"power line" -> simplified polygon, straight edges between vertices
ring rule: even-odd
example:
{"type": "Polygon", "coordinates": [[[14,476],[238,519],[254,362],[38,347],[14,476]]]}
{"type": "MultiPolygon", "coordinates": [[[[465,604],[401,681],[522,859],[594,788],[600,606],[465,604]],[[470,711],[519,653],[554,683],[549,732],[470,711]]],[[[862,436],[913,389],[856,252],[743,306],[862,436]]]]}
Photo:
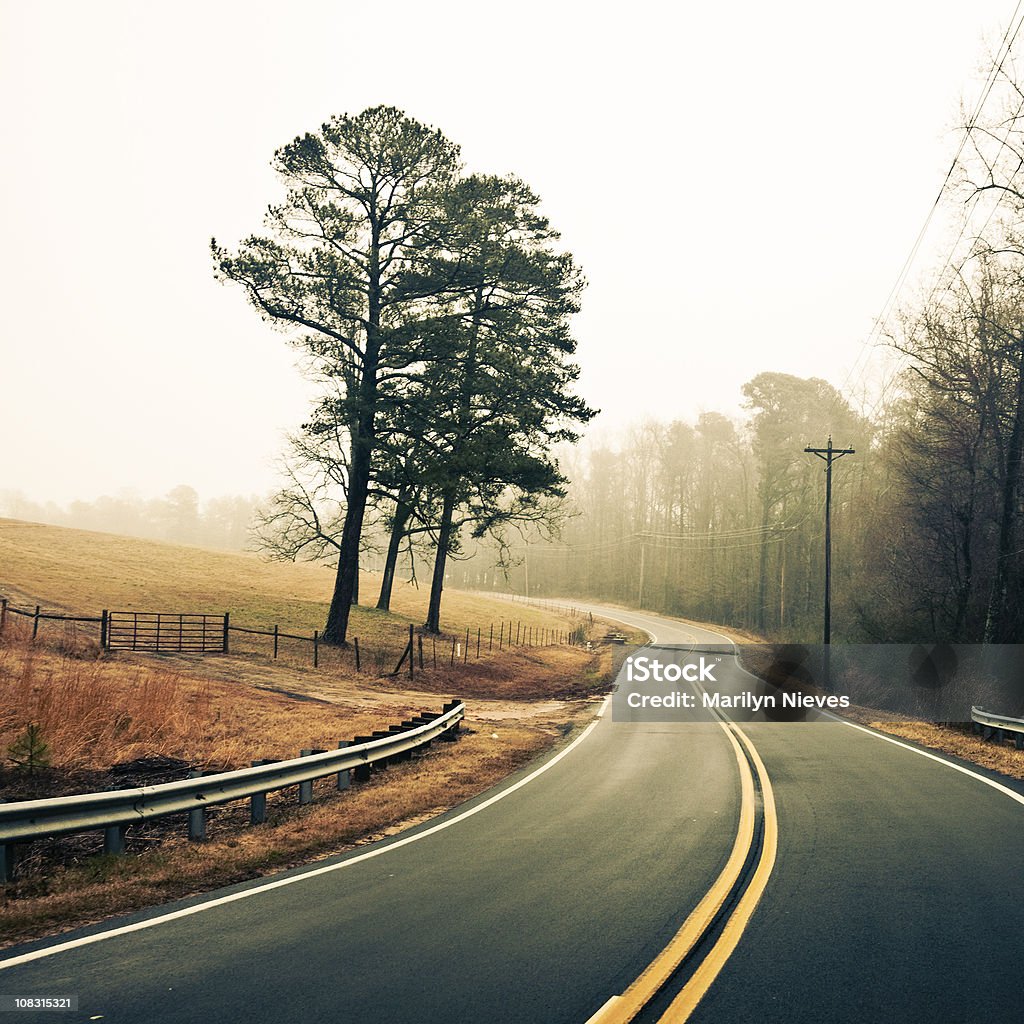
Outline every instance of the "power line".
{"type": "MultiPolygon", "coordinates": [[[[981,92],[965,127],[960,143],[940,186],[938,192],[887,296],[881,310],[841,386],[837,391],[830,408],[830,417],[839,398],[847,391],[850,381],[888,320],[898,297],[905,284],[935,215],[978,120],[1018,36],[1024,23],[1024,0],[1018,0],[991,65],[981,92]]],[[[956,248],[962,238],[966,223],[939,273],[940,278],[954,257],[956,248]]],[[[893,380],[907,360],[905,355],[897,359],[897,367],[889,380],[893,380]]],[[[881,396],[871,408],[870,418],[874,418],[881,401],[881,396]]],[[[864,379],[863,368],[858,377],[858,382],[864,379]]],[[[888,389],[886,384],[883,395],[888,389]]]]}

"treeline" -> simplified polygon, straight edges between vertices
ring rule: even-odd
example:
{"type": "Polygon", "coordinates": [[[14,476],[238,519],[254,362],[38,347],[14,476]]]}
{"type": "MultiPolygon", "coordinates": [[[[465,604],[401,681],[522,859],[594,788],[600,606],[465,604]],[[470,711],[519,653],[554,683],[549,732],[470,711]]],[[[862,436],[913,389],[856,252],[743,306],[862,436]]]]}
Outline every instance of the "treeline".
{"type": "Polygon", "coordinates": [[[834,640],[869,642],[920,641],[1015,643],[1024,640],[1024,539],[1021,535],[1021,458],[1024,447],[1024,319],[1020,278],[981,258],[970,276],[907,319],[896,343],[906,355],[906,366],[873,416],[858,415],[825,381],[762,373],[744,387],[749,417],[737,422],[709,412],[693,423],[647,423],[634,427],[619,448],[592,448],[574,471],[570,497],[578,515],[567,522],[557,542],[520,541],[506,575],[498,552],[482,548],[462,568],[459,583],[541,596],[586,596],[741,627],[775,638],[817,643],[821,636],[824,570],[824,463],[803,449],[823,446],[830,431],[837,445],[857,450],[834,464],[832,518],[832,634],[834,640]]]}
{"type": "MultiPolygon", "coordinates": [[[[837,446],[856,448],[856,456],[835,463],[832,506],[835,619],[846,627],[857,614],[852,601],[854,567],[865,498],[877,461],[874,429],[825,381],[764,372],[743,387],[750,418],[738,422],[717,413],[703,413],[694,424],[646,422],[632,428],[619,446],[590,448],[577,462],[569,495],[576,515],[565,522],[558,542],[520,541],[507,578],[512,590],[538,597],[573,594],[743,627],[774,636],[815,639],[820,635],[823,595],[824,463],[803,449],[824,445],[831,430],[837,446]]],[[[502,588],[503,579],[494,552],[481,548],[464,568],[465,585],[502,588]]]]}
{"type": "MultiPolygon", "coordinates": [[[[735,422],[711,413],[694,423],[638,425],[619,448],[592,450],[573,475],[572,499],[578,512],[556,544],[521,544],[508,582],[517,593],[587,595],[750,628],[774,637],[814,641],[820,636],[823,598],[823,465],[802,449],[833,436],[837,444],[857,451],[835,463],[833,519],[833,637],[838,640],[1015,643],[1024,641],[1024,537],[1021,530],[1024,439],[1024,124],[1020,88],[1010,62],[997,66],[992,96],[1005,98],[1003,109],[964,125],[965,141],[949,181],[946,209],[963,212],[949,231],[957,240],[928,286],[893,317],[882,337],[900,368],[873,408],[856,411],[826,383],[770,373],[759,374],[744,387],[748,417],[735,422]]],[[[465,570],[465,583],[492,586],[496,581],[494,553],[483,551],[465,570]]]]}
{"type": "Polygon", "coordinates": [[[354,116],[340,116],[278,150],[273,162],[286,190],[266,215],[267,234],[244,239],[234,251],[212,242],[216,274],[239,287],[263,318],[279,326],[306,356],[308,372],[322,385],[321,398],[290,444],[289,482],[263,511],[257,533],[263,548],[280,558],[326,558],[337,563],[336,583],[323,635],[326,641],[345,644],[350,606],[357,597],[359,558],[371,535],[386,535],[383,582],[376,603],[387,609],[399,553],[413,538],[428,538],[433,554],[426,630],[438,632],[447,559],[458,552],[463,536],[499,536],[511,524],[543,521],[555,514],[566,484],[550,448],[576,440],[575,428],[595,415],[571,390],[578,373],[568,321],[577,310],[583,278],[539,208],[539,198],[515,177],[465,173],[453,142],[391,107],[375,107],[354,116]]]}
{"type": "Polygon", "coordinates": [[[0,492],[0,513],[11,518],[62,526],[241,552],[250,545],[250,533],[260,501],[254,496],[221,496],[201,501],[197,491],[188,485],[178,485],[162,498],[118,497],[102,496],[91,502],[78,500],[62,505],[53,502],[39,503],[13,491],[0,492]]]}

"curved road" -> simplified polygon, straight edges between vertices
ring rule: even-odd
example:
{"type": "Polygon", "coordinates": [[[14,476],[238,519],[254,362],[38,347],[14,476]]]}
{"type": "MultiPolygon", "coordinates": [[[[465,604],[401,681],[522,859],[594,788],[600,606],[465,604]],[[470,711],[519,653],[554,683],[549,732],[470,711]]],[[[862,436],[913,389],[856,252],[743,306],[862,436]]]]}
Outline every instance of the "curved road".
{"type": "MultiPolygon", "coordinates": [[[[615,722],[610,710],[560,752],[482,797],[412,831],[321,864],[0,954],[0,995],[78,995],[78,1012],[33,1014],[33,1019],[145,1022],[503,1022],[584,1024],[626,990],[677,933],[729,860],[741,818],[741,769],[728,730],[716,721],[615,722]]],[[[1024,954],[1024,798],[863,729],[825,720],[798,724],[745,721],[741,727],[767,769],[778,817],[778,855],[763,895],[732,954],[689,1019],[696,1022],[982,1021],[1013,1012],[1024,954]]],[[[650,614],[600,610],[652,632],[661,643],[723,644],[720,635],[650,614]]]]}

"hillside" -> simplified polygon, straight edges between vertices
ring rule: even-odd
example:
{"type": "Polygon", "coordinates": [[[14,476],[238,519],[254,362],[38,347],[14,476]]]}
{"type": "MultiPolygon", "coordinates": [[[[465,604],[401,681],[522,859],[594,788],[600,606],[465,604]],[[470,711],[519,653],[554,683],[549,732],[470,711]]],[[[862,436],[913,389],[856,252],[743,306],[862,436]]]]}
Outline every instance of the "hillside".
{"type": "MultiPolygon", "coordinates": [[[[323,564],[269,562],[253,554],[226,552],[0,518],[0,592],[13,599],[71,613],[98,614],[101,609],[230,612],[235,623],[256,628],[278,624],[284,629],[309,632],[323,626],[333,586],[334,570],[323,564]]],[[[448,631],[458,633],[512,618],[538,628],[566,629],[569,621],[553,612],[482,596],[446,589],[441,621],[448,631]]],[[[362,637],[376,636],[385,617],[374,608],[380,583],[379,574],[363,573],[360,583],[363,604],[353,610],[350,633],[362,637]]],[[[399,574],[392,601],[393,626],[424,621],[428,591],[402,582],[399,574]]]]}
{"type": "MultiPolygon", "coordinates": [[[[489,787],[568,734],[589,717],[592,698],[604,691],[611,677],[612,654],[565,645],[508,647],[474,642],[453,662],[447,654],[468,630],[488,638],[488,629],[547,630],[560,634],[583,623],[545,609],[454,591],[446,597],[450,634],[439,644],[436,668],[430,639],[424,669],[412,680],[390,674],[411,624],[422,622],[426,595],[408,584],[396,587],[394,615],[363,608],[353,609],[353,635],[361,635],[365,661],[357,673],[351,651],[322,650],[319,668],[312,669],[309,643],[284,644],[276,661],[265,638],[232,634],[231,653],[203,656],[100,651],[94,625],[42,621],[34,643],[29,619],[9,614],[0,642],[0,794],[6,801],[141,784],[139,772],[152,761],[170,765],[173,778],[196,768],[215,771],[247,766],[253,758],[285,758],[404,719],[455,695],[468,700],[465,738],[406,767],[394,768],[342,798],[325,786],[314,808],[298,810],[284,793],[273,800],[269,825],[249,826],[245,807],[212,814],[208,841],[200,846],[182,841],[180,824],[128,831],[129,857],[96,857],[103,838],[96,833],[37,843],[19,852],[19,875],[4,888],[3,929],[12,941],[224,884],[338,850],[443,810],[489,787]],[[18,743],[33,723],[46,743],[46,764],[31,774],[13,764],[18,743]]],[[[250,556],[0,519],[0,594],[17,606],[95,616],[101,609],[231,612],[232,623],[259,628],[275,625],[304,635],[323,625],[333,574],[322,566],[267,563],[250,556]]],[[[368,573],[363,580],[368,595],[376,580],[368,573]]]]}

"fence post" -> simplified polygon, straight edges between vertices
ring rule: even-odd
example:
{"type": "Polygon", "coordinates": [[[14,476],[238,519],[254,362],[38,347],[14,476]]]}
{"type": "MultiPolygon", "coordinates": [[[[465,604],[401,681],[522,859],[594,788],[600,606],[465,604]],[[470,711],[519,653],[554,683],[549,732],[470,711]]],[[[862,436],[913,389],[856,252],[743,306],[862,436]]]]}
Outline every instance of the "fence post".
{"type": "Polygon", "coordinates": [[[37,636],[40,614],[40,605],[35,605],[35,611],[33,619],[33,624],[32,639],[35,640],[37,636]]]}
{"type": "Polygon", "coordinates": [[[0,601],[0,633],[2,633],[5,626],[7,614],[7,606],[8,602],[6,598],[2,598],[0,601]]]}
{"type": "Polygon", "coordinates": [[[414,650],[414,626],[410,623],[408,628],[409,634],[408,646],[409,658],[409,679],[414,680],[414,665],[415,661],[414,650]]]}
{"type": "Polygon", "coordinates": [[[418,637],[419,668],[422,672],[424,669],[424,659],[423,638],[421,633],[418,637]]]}
{"type": "Polygon", "coordinates": [[[470,630],[468,626],[466,632],[465,644],[465,648],[463,654],[463,660],[464,664],[468,662],[468,655],[470,643],[470,630]]]}
{"type": "MultiPolygon", "coordinates": [[[[199,806],[187,812],[189,813],[188,836],[189,840],[195,842],[204,841],[206,837],[206,819],[204,806],[199,806]]],[[[201,770],[194,770],[189,773],[188,778],[192,779],[197,778],[201,778],[203,774],[201,770]]]]}
{"type": "Polygon", "coordinates": [[[455,656],[456,650],[456,641],[453,636],[452,643],[452,647],[450,661],[450,667],[454,665],[455,656]]]}
{"type": "Polygon", "coordinates": [[[477,630],[476,655],[477,659],[481,658],[480,657],[481,633],[479,626],[477,630]]]}
{"type": "Polygon", "coordinates": [[[504,627],[504,623],[502,619],[500,623],[499,636],[499,651],[502,651],[503,647],[504,627]]]}
{"type": "MultiPolygon", "coordinates": [[[[313,780],[307,780],[299,783],[299,805],[306,805],[312,802],[313,794],[313,780]]],[[[313,750],[310,748],[300,750],[300,757],[307,757],[313,754],[313,750]]]]}
{"type": "Polygon", "coordinates": [[[313,664],[314,668],[318,668],[318,655],[319,639],[318,630],[313,630],[313,664]]]}
{"type": "Polygon", "coordinates": [[[230,623],[229,612],[224,612],[223,629],[223,653],[229,653],[229,635],[230,623]]]}
{"type": "Polygon", "coordinates": [[[493,650],[493,621],[490,625],[489,634],[489,641],[488,650],[489,652],[493,650]]]}
{"type": "MultiPolygon", "coordinates": [[[[337,777],[337,787],[338,791],[343,791],[348,789],[350,785],[350,770],[346,769],[338,772],[337,777]]],[[[350,745],[349,741],[343,741],[338,742],[338,749],[342,749],[350,745]]]]}
{"type": "Polygon", "coordinates": [[[357,673],[361,671],[359,641],[358,637],[353,637],[355,660],[355,666],[357,673]]]}
{"type": "Polygon", "coordinates": [[[279,646],[279,625],[275,623],[274,630],[274,638],[273,657],[275,661],[278,658],[279,646]]]}

